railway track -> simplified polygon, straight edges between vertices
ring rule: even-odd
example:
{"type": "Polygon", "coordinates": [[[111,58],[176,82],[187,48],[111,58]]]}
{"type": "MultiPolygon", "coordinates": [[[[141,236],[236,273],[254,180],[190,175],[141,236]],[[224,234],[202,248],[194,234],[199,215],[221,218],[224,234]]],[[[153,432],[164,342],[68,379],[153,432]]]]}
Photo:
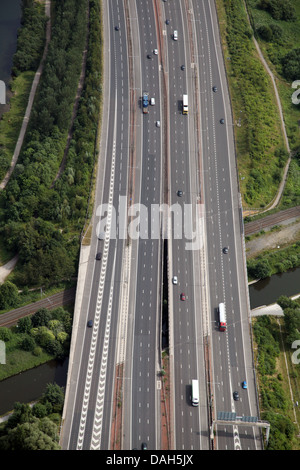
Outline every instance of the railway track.
{"type": "Polygon", "coordinates": [[[16,324],[20,318],[33,314],[41,308],[51,309],[69,304],[75,301],[76,286],[72,288],[61,292],[60,292],[41,300],[16,309],[10,311],[1,315],[0,316],[0,327],[10,327],[16,324]]]}
{"type": "Polygon", "coordinates": [[[283,221],[297,217],[300,217],[300,206],[295,206],[297,207],[290,208],[271,215],[269,215],[261,219],[247,223],[246,223],[244,228],[245,236],[249,235],[264,229],[264,228],[271,227],[278,224],[282,223],[283,221]]]}

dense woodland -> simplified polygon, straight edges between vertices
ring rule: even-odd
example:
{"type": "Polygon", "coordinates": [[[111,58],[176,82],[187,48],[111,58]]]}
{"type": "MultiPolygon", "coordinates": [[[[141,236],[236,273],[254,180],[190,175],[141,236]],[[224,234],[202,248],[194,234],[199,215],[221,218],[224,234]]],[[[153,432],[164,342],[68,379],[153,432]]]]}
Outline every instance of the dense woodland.
{"type": "MultiPolygon", "coordinates": [[[[8,185],[1,195],[0,206],[0,231],[3,242],[10,252],[19,255],[18,265],[12,281],[19,286],[32,285],[48,285],[63,279],[68,279],[76,273],[80,236],[87,215],[92,176],[95,164],[97,135],[101,97],[101,31],[100,26],[101,16],[99,0],[65,0],[54,2],[55,10],[53,16],[52,35],[38,91],[34,103],[26,137],[19,159],[8,185]],[[88,52],[84,85],[73,129],[73,134],[63,173],[59,179],[55,180],[63,158],[82,64],[83,52],[88,40],[88,52]]],[[[31,55],[32,45],[30,41],[24,41],[16,54],[14,61],[14,73],[19,73],[28,67],[36,67],[36,61],[28,62],[27,57],[31,55]]],[[[29,0],[23,14],[24,29],[20,37],[32,32],[32,20],[36,6],[29,0]]],[[[44,22],[43,15],[41,19],[37,28],[38,32],[44,22]]]]}

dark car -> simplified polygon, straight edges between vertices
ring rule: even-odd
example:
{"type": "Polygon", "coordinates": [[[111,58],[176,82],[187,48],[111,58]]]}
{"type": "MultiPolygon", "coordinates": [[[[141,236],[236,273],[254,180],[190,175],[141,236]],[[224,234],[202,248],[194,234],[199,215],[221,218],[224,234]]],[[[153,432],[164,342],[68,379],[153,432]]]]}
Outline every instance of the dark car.
{"type": "Polygon", "coordinates": [[[89,320],[87,323],[87,325],[90,329],[93,325],[93,320],[89,320]]]}
{"type": "Polygon", "coordinates": [[[102,257],[102,253],[100,252],[98,252],[96,256],[96,260],[101,260],[102,257]]]}
{"type": "Polygon", "coordinates": [[[185,64],[181,65],[181,70],[183,70],[184,72],[185,68],[185,65],[183,65],[185,64]]]}
{"type": "Polygon", "coordinates": [[[147,450],[147,445],[144,441],[141,445],[141,449],[143,450],[147,450]]]}
{"type": "Polygon", "coordinates": [[[213,92],[217,92],[217,87],[215,86],[213,86],[212,90],[213,88],[213,92]]]}
{"type": "Polygon", "coordinates": [[[120,28],[117,24],[117,26],[115,26],[115,30],[118,31],[120,30],[120,28]]]}
{"type": "Polygon", "coordinates": [[[169,25],[170,23],[170,19],[166,19],[166,24],[169,25]]]}
{"type": "Polygon", "coordinates": [[[180,299],[183,301],[187,300],[186,299],[186,297],[185,293],[181,293],[180,295],[180,299]]]}
{"type": "Polygon", "coordinates": [[[221,118],[220,121],[221,124],[224,124],[225,122],[224,118],[221,118]]]}
{"type": "Polygon", "coordinates": [[[152,55],[150,54],[148,54],[147,57],[148,59],[152,59],[152,55]]]}
{"type": "Polygon", "coordinates": [[[226,254],[228,254],[228,247],[224,247],[223,249],[223,253],[226,254]]]}
{"type": "Polygon", "coordinates": [[[239,399],[239,393],[236,391],[233,392],[233,397],[235,401],[238,401],[239,399]]]}
{"type": "Polygon", "coordinates": [[[182,190],[178,190],[177,193],[178,197],[182,197],[183,193],[182,190]]]}

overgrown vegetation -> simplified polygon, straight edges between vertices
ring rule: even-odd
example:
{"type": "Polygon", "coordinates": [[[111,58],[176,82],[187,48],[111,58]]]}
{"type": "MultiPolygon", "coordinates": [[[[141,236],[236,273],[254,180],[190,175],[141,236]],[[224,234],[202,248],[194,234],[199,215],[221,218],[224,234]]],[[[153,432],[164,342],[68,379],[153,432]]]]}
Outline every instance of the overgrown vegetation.
{"type": "Polygon", "coordinates": [[[290,269],[295,268],[300,266],[300,242],[297,242],[292,245],[286,248],[273,250],[274,251],[268,250],[254,258],[247,259],[247,264],[248,274],[249,280],[258,279],[263,279],[269,277],[274,274],[288,271],[290,269]]]}
{"type": "MultiPolygon", "coordinates": [[[[261,418],[270,423],[270,438],[267,450],[290,450],[299,449],[299,445],[297,439],[298,430],[294,423],[294,410],[295,404],[291,400],[291,392],[289,387],[288,374],[293,392],[294,401],[299,401],[299,364],[293,364],[289,357],[288,362],[288,372],[286,369],[283,353],[282,344],[284,345],[284,349],[288,351],[287,356],[292,356],[289,352],[293,352],[292,348],[292,342],[296,339],[300,339],[300,306],[298,302],[292,301],[285,297],[281,297],[278,302],[284,310],[284,320],[282,325],[283,335],[283,343],[277,319],[266,316],[258,317],[253,320],[253,329],[256,346],[256,358],[259,387],[261,418]]],[[[296,407],[297,421],[300,417],[300,413],[296,407]]]]}
{"type": "Polygon", "coordinates": [[[295,9],[290,0],[260,0],[257,5],[258,8],[268,11],[272,17],[277,20],[290,21],[296,21],[296,16],[295,9]]]}
{"type": "Polygon", "coordinates": [[[248,22],[243,0],[223,0],[224,7],[218,2],[221,29],[224,20],[227,28],[223,30],[223,35],[226,39],[224,46],[225,58],[232,98],[238,159],[238,167],[241,178],[240,183],[245,207],[265,207],[275,196],[283,172],[283,168],[287,160],[287,152],[285,151],[278,111],[274,98],[272,83],[259,58],[252,39],[252,31],[248,22]]]}
{"type": "Polygon", "coordinates": [[[300,79],[300,63],[299,59],[300,47],[300,5],[298,0],[246,0],[251,19],[251,23],[256,35],[265,58],[267,59],[274,75],[275,75],[284,115],[285,124],[289,141],[290,148],[294,151],[295,154],[290,166],[287,182],[284,194],[281,201],[281,207],[284,208],[300,204],[300,162],[299,158],[300,138],[300,105],[293,104],[292,99],[292,93],[295,91],[292,86],[293,81],[300,79]]]}
{"type": "Polygon", "coordinates": [[[31,70],[33,71],[37,69],[43,52],[45,39],[45,28],[47,19],[45,15],[45,8],[43,3],[36,2],[33,0],[22,1],[22,14],[21,27],[18,32],[17,50],[13,58],[13,68],[12,73],[16,76],[23,72],[31,70]]]}
{"type": "Polygon", "coordinates": [[[72,319],[72,315],[61,307],[50,310],[43,308],[38,310],[35,314],[21,318],[18,322],[16,327],[10,328],[0,327],[0,339],[5,343],[6,359],[6,364],[0,367],[0,380],[36,366],[52,359],[61,359],[68,355],[71,337],[72,319]]]}
{"type": "Polygon", "coordinates": [[[55,9],[51,40],[37,96],[34,103],[26,137],[19,159],[9,183],[1,195],[0,206],[0,234],[3,242],[12,254],[19,253],[18,267],[10,279],[17,285],[49,285],[63,279],[68,279],[75,274],[79,247],[80,234],[86,219],[92,177],[95,164],[97,134],[101,101],[101,73],[102,67],[101,28],[100,0],[66,0],[62,2],[55,2],[55,9]],[[64,153],[81,69],[83,53],[88,38],[88,48],[85,81],[73,129],[72,139],[63,171],[60,177],[56,178],[64,153]]]}
{"type": "Polygon", "coordinates": [[[16,403],[12,414],[6,422],[0,424],[0,451],[8,450],[10,451],[15,450],[19,451],[32,450],[60,450],[58,442],[59,438],[59,428],[64,400],[64,390],[56,384],[48,384],[45,392],[39,401],[35,403],[32,407],[27,404],[16,403]]]}

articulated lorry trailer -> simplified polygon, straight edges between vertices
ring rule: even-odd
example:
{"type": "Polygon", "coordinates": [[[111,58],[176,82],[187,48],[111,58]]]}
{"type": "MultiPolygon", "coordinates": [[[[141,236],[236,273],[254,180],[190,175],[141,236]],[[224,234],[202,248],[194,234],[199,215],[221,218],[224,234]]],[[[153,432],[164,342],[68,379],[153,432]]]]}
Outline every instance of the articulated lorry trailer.
{"type": "Polygon", "coordinates": [[[148,110],[149,104],[149,93],[147,92],[143,92],[142,103],[143,109],[143,113],[145,114],[149,112],[148,110]]]}
{"type": "Polygon", "coordinates": [[[218,310],[219,316],[219,330],[221,331],[225,331],[226,329],[226,317],[225,304],[220,302],[218,310]]]}

